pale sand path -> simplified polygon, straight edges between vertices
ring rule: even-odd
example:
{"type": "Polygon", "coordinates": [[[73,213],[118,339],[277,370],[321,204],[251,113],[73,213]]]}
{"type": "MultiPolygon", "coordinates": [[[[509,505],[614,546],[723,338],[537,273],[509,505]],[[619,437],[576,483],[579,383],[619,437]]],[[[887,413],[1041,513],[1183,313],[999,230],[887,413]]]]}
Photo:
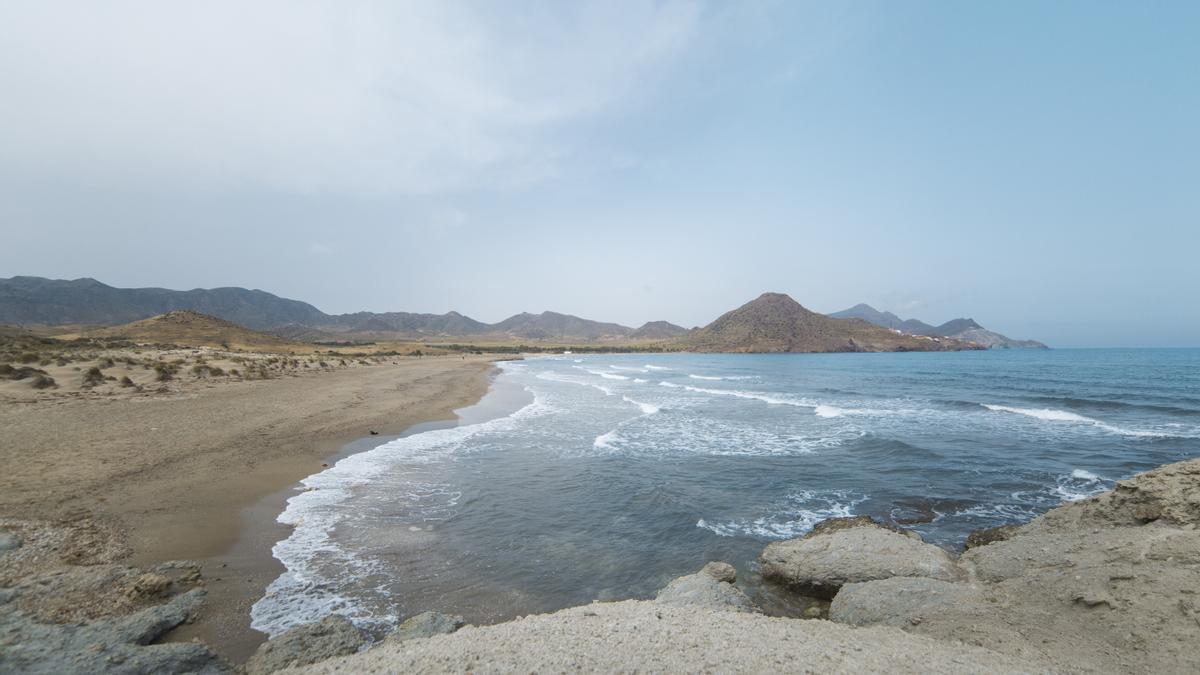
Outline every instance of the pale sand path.
{"type": "MultiPolygon", "coordinates": [[[[453,418],[453,410],[475,403],[487,390],[492,357],[434,357],[266,380],[229,383],[140,398],[121,397],[29,402],[0,401],[0,516],[31,519],[96,518],[113,523],[129,544],[132,564],[150,564],[173,559],[222,560],[245,533],[243,512],[322,468],[322,461],[370,430],[393,435],[419,422],[453,418]]],[[[227,569],[204,569],[210,593],[201,620],[181,631],[181,638],[199,637],[237,661],[263,638],[248,629],[248,608],[281,569],[270,556],[270,545],[287,534],[260,505],[252,541],[240,545],[239,559],[227,569]]]]}

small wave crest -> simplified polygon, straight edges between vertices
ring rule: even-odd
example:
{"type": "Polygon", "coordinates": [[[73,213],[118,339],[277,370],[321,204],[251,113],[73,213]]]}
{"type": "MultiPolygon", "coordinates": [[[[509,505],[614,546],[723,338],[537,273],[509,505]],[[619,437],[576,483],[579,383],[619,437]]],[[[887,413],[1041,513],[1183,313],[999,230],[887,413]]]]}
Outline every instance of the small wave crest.
{"type": "Polygon", "coordinates": [[[825,491],[802,490],[787,496],[784,502],[776,505],[765,515],[755,518],[718,521],[701,518],[695,526],[725,537],[751,537],[759,539],[772,540],[793,538],[808,533],[818,523],[831,518],[852,516],[855,507],[866,500],[865,496],[841,490],[825,491]]]}
{"type": "Polygon", "coordinates": [[[1047,408],[1039,409],[1014,407],[1001,405],[981,404],[985,408],[992,411],[1017,414],[1048,422],[1062,422],[1088,425],[1113,434],[1132,437],[1159,438],[1164,438],[1172,436],[1172,434],[1154,431],[1130,429],[1109,424],[1099,420],[1067,411],[1047,408]]]}
{"type": "Polygon", "coordinates": [[[773,405],[785,405],[809,408],[816,408],[817,404],[805,401],[783,398],[759,392],[725,389],[714,389],[677,384],[663,381],[659,385],[674,388],[681,388],[693,392],[753,400],[756,400],[773,405]]]}
{"type": "Polygon", "coordinates": [[[627,396],[622,396],[623,400],[639,407],[643,415],[651,415],[660,411],[660,407],[647,403],[637,401],[627,396]]]}

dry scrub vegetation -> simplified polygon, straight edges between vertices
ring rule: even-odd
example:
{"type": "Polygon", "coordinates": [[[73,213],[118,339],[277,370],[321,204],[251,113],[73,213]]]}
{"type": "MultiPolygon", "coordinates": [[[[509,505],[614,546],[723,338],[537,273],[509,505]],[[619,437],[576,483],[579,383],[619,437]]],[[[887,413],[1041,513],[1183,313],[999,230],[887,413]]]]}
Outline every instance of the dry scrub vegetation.
{"type": "Polygon", "coordinates": [[[255,380],[312,375],[328,371],[367,367],[423,356],[430,352],[409,347],[405,350],[378,351],[373,353],[329,350],[304,354],[245,351],[221,347],[186,347],[170,344],[144,344],[121,339],[91,338],[57,339],[14,330],[0,335],[0,397],[13,401],[87,397],[150,396],[255,380]]]}

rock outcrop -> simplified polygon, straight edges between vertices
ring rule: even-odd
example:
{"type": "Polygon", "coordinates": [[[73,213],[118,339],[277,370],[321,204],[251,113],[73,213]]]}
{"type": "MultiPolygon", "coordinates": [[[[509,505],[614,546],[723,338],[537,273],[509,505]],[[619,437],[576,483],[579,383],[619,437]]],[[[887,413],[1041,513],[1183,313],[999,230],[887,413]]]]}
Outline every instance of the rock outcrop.
{"type": "Polygon", "coordinates": [[[454,616],[431,611],[427,611],[408,618],[397,629],[385,639],[389,642],[399,642],[436,635],[453,633],[465,624],[464,619],[460,616],[454,616]]]}
{"type": "Polygon", "coordinates": [[[346,618],[339,615],[332,615],[318,622],[294,627],[262,644],[245,665],[246,675],[266,675],[288,667],[308,665],[323,660],[355,653],[366,643],[366,635],[346,618]]]}
{"type": "Polygon", "coordinates": [[[822,598],[831,598],[846,584],[898,577],[926,577],[946,581],[955,581],[963,578],[963,572],[949,554],[939,547],[923,542],[912,533],[902,533],[882,526],[867,519],[838,519],[837,523],[816,528],[803,538],[770,543],[760,556],[762,575],[769,580],[784,584],[804,594],[822,598]]]}
{"type": "Polygon", "coordinates": [[[1009,529],[968,550],[960,560],[972,583],[941,583],[926,579],[888,579],[847,585],[834,597],[829,614],[833,620],[860,626],[891,625],[911,633],[972,644],[1019,657],[1051,663],[1064,670],[1102,672],[1200,672],[1200,568],[1200,459],[1162,467],[1119,483],[1113,491],[1054,509],[1024,526],[1009,529]]]}
{"type": "Polygon", "coordinates": [[[722,562],[710,562],[699,572],[677,578],[657,593],[655,603],[667,605],[704,607],[710,609],[743,612],[759,612],[758,608],[742,591],[732,584],[736,579],[736,571],[733,566],[722,562]]]}
{"type": "Polygon", "coordinates": [[[202,602],[204,590],[196,589],[177,596],[168,602],[141,610],[128,615],[85,623],[46,623],[35,620],[15,607],[20,591],[9,589],[0,595],[0,672],[40,674],[85,673],[193,673],[208,675],[231,673],[230,667],[205,645],[197,643],[149,644],[172,628],[189,619],[202,602]]]}

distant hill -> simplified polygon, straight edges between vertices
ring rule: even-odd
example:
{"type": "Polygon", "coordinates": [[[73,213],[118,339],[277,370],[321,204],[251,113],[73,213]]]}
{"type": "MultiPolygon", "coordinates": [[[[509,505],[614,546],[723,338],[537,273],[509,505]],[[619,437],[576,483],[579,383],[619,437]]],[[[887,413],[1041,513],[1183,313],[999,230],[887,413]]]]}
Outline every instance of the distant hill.
{"type": "Polygon", "coordinates": [[[827,352],[940,351],[976,348],[972,345],[952,340],[903,335],[859,319],[837,319],[810,311],[785,294],[766,293],[758,298],[720,317],[708,325],[679,339],[680,344],[695,351],[714,352],[827,352]]]}
{"type": "Polygon", "coordinates": [[[614,323],[605,323],[583,319],[575,316],[546,311],[539,314],[521,313],[491,326],[493,330],[518,338],[537,340],[545,340],[582,339],[588,341],[628,338],[634,330],[614,323]]]}
{"type": "MultiPolygon", "coordinates": [[[[487,324],[453,311],[441,315],[400,312],[360,312],[338,315],[326,314],[310,304],[279,297],[264,291],[232,287],[181,291],[158,288],[117,289],[92,279],[54,280],[37,277],[0,278],[0,324],[29,325],[94,325],[109,326],[137,321],[177,310],[200,312],[256,330],[270,332],[303,341],[415,339],[498,341],[618,342],[630,339],[639,331],[615,323],[599,322],[557,312],[521,313],[495,324],[487,324]]],[[[640,329],[639,340],[668,339],[684,329],[665,322],[652,322],[640,329]]]]}
{"type": "Polygon", "coordinates": [[[127,339],[135,342],[171,344],[190,347],[225,347],[235,349],[290,351],[307,351],[312,347],[263,332],[251,330],[216,317],[185,310],[180,310],[123,325],[92,330],[86,334],[91,337],[103,337],[127,339]]]}
{"type": "Polygon", "coordinates": [[[682,327],[665,321],[654,321],[645,323],[645,324],[631,333],[628,338],[635,340],[667,340],[678,337],[687,333],[688,329],[682,327]]]}
{"type": "Polygon", "coordinates": [[[155,288],[119,289],[89,278],[61,280],[19,276],[0,280],[0,323],[57,325],[70,324],[119,325],[176,310],[188,310],[219,317],[243,326],[261,330],[290,323],[315,325],[327,316],[310,304],[282,298],[263,291],[232,287],[183,291],[155,288]]]}
{"type": "Polygon", "coordinates": [[[866,304],[859,304],[854,307],[828,315],[837,318],[852,318],[861,319],[878,326],[899,330],[913,335],[946,337],[973,342],[985,347],[994,349],[999,348],[1048,348],[1042,343],[1031,340],[1015,340],[996,332],[985,329],[971,318],[960,318],[951,320],[939,326],[934,326],[915,319],[904,320],[890,312],[880,311],[866,304]]]}

